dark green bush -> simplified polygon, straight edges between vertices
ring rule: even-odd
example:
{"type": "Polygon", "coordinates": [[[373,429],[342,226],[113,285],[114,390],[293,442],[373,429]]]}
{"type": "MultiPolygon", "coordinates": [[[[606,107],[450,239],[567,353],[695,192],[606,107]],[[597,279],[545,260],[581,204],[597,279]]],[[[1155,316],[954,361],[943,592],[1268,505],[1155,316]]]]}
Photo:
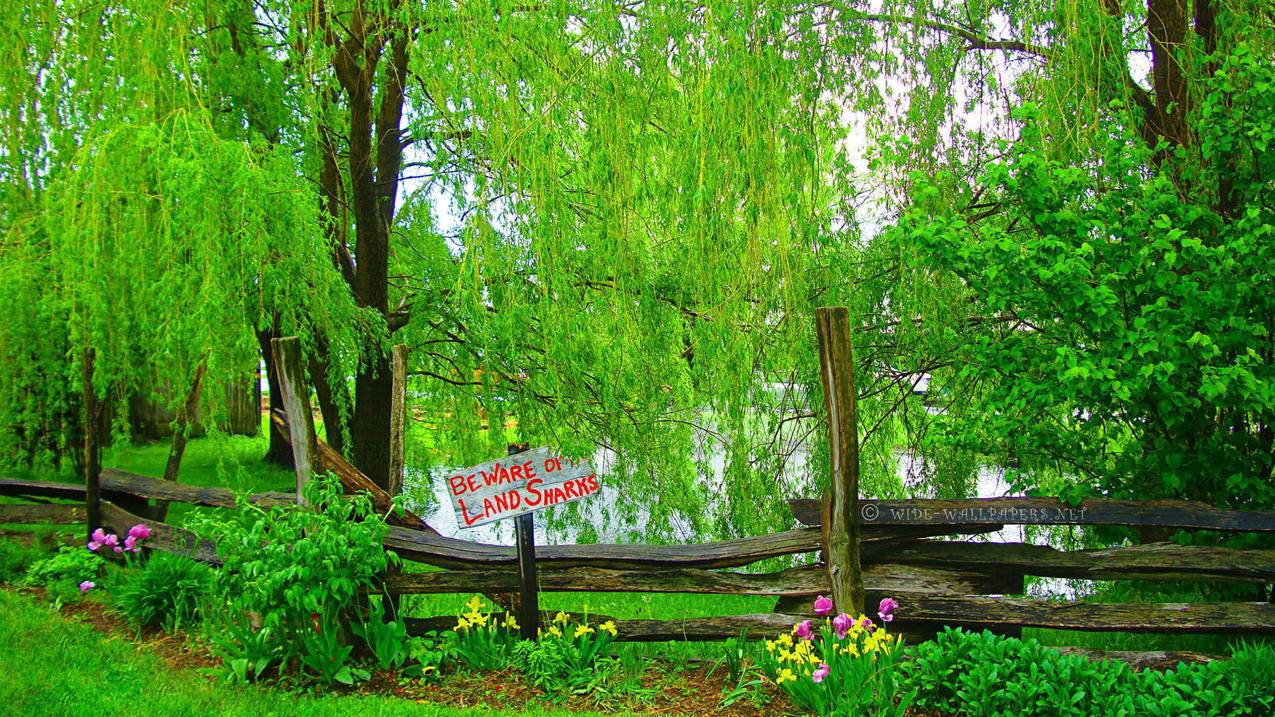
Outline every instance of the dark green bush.
{"type": "Polygon", "coordinates": [[[917,690],[916,708],[969,717],[1080,717],[1122,715],[1126,717],[1233,716],[1270,716],[1275,702],[1275,651],[1266,646],[1243,647],[1229,660],[1196,665],[1179,664],[1174,670],[1136,672],[1123,663],[1111,661],[1094,662],[1082,656],[1062,654],[1037,642],[948,629],[935,640],[910,648],[912,658],[904,669],[909,687],[917,690]]]}
{"type": "Polygon", "coordinates": [[[0,583],[7,583],[16,582],[22,579],[30,565],[48,555],[48,550],[38,545],[24,543],[17,540],[3,539],[0,543],[0,583]]]}
{"type": "MultiPolygon", "coordinates": [[[[215,652],[221,656],[232,678],[242,681],[258,678],[271,667],[283,671],[300,664],[303,675],[327,683],[350,684],[367,673],[352,664],[353,645],[349,638],[352,626],[365,622],[359,612],[359,595],[376,591],[380,576],[398,557],[381,546],[388,529],[384,516],[377,513],[367,495],[345,496],[338,480],[330,475],[316,475],[306,486],[307,506],[285,505],[267,509],[243,501],[229,517],[208,518],[201,530],[214,539],[223,567],[216,573],[215,594],[223,607],[216,616],[207,616],[205,624],[215,652]]],[[[377,648],[388,654],[390,648],[379,636],[377,648]]]]}
{"type": "Polygon", "coordinates": [[[82,594],[80,585],[86,581],[94,582],[99,580],[104,563],[101,557],[81,546],[62,546],[53,556],[31,563],[20,583],[27,586],[41,586],[47,589],[51,598],[58,599],[66,599],[82,594]]]}
{"type": "Polygon", "coordinates": [[[211,592],[215,577],[211,567],[177,555],[156,552],[140,567],[125,572],[111,592],[113,604],[118,611],[135,624],[161,628],[170,631],[195,623],[199,618],[202,606],[211,592]]]}

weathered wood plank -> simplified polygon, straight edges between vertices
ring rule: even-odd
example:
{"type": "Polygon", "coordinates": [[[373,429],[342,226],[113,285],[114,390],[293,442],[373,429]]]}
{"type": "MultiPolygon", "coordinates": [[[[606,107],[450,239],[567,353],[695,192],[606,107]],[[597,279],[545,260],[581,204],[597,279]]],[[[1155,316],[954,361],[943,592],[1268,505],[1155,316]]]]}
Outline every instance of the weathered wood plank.
{"type": "MultiPolygon", "coordinates": [[[[799,596],[804,604],[813,596],[831,591],[823,565],[814,564],[772,573],[725,572],[693,568],[656,570],[622,570],[592,567],[542,568],[538,574],[538,590],[552,592],[592,591],[603,592],[664,592],[777,596],[799,596]]],[[[983,593],[988,577],[947,570],[909,566],[878,565],[865,570],[865,583],[869,591],[891,595],[909,593],[963,595],[983,593]]],[[[464,593],[508,592],[518,588],[518,572],[512,569],[500,568],[400,574],[385,577],[385,589],[394,594],[464,593]]]]}
{"type": "Polygon", "coordinates": [[[859,447],[853,367],[848,311],[846,307],[821,307],[816,310],[816,328],[820,368],[828,426],[830,457],[829,484],[821,500],[824,554],[833,601],[854,615],[863,612],[865,595],[860,553],[859,467],[859,447]]]}
{"type": "MultiPolygon", "coordinates": [[[[322,469],[330,472],[338,477],[346,493],[354,493],[365,492],[369,494],[377,511],[387,516],[387,522],[393,525],[408,528],[438,537],[437,531],[428,525],[422,518],[407,510],[391,510],[392,500],[388,493],[355,467],[323,440],[317,440],[317,449],[322,469]]],[[[272,411],[270,419],[287,441],[290,435],[285,417],[280,411],[272,411]]]]}
{"type": "Polygon", "coordinates": [[[146,520],[104,500],[102,506],[102,523],[105,528],[123,536],[134,524],[145,523],[151,530],[150,536],[145,542],[145,547],[184,556],[198,561],[219,565],[220,561],[216,554],[215,548],[211,541],[199,539],[193,532],[156,521],[146,520]]]}
{"type": "Polygon", "coordinates": [[[15,497],[26,497],[55,498],[80,501],[85,500],[85,486],[80,484],[38,480],[28,480],[5,478],[0,478],[0,495],[15,497]]]}
{"type": "MultiPolygon", "coordinates": [[[[861,502],[860,513],[865,525],[968,525],[989,524],[1154,526],[1174,528],[1234,531],[1275,532],[1275,510],[1227,510],[1196,502],[1178,501],[1138,501],[1093,498],[1073,507],[1053,498],[975,498],[958,500],[865,500],[861,502]]],[[[804,525],[817,525],[822,522],[820,501],[812,499],[797,499],[788,501],[793,514],[804,525]]]]}
{"type": "Polygon", "coordinates": [[[404,444],[406,428],[406,396],[407,366],[409,350],[405,344],[397,344],[391,347],[391,395],[390,418],[390,459],[388,493],[396,496],[403,492],[405,469],[405,459],[404,444]]]}
{"type": "Polygon", "coordinates": [[[294,336],[271,339],[272,357],[279,380],[284,410],[287,416],[288,433],[296,476],[296,500],[298,504],[305,504],[304,489],[314,472],[320,468],[313,416],[309,400],[309,392],[302,365],[300,340],[294,336]]]}
{"type": "MultiPolygon", "coordinates": [[[[555,545],[537,546],[537,562],[544,565],[625,568],[680,567],[717,568],[737,567],[771,557],[818,551],[821,547],[819,529],[805,528],[760,536],[699,544],[650,546],[621,544],[555,545]]],[[[384,544],[405,558],[442,567],[469,567],[516,564],[516,551],[511,547],[478,543],[392,526],[384,544]]]]}
{"type": "Polygon", "coordinates": [[[888,549],[866,548],[865,562],[885,561],[891,563],[940,567],[956,570],[1017,572],[1036,576],[1104,580],[1225,580],[1264,583],[1275,582],[1275,550],[1242,550],[1209,546],[1186,546],[1169,543],[1156,543],[1119,548],[1067,551],[1032,544],[922,540],[897,545],[888,549]]]}
{"type": "Polygon", "coordinates": [[[1180,663],[1193,664],[1202,664],[1225,658],[1221,656],[1195,652],[1161,651],[1105,651],[1074,647],[1051,647],[1062,654],[1078,655],[1094,661],[1110,660],[1124,662],[1135,670],[1151,669],[1156,670],[1170,670],[1180,663]]]}
{"type": "Polygon", "coordinates": [[[1162,633],[1275,634],[1275,605],[1266,602],[1110,604],[1070,602],[1062,603],[1016,598],[918,596],[900,601],[895,620],[902,629],[930,624],[979,627],[1037,627],[1086,631],[1113,631],[1162,633]]]}
{"type": "Polygon", "coordinates": [[[16,504],[12,505],[0,505],[0,523],[27,524],[81,524],[87,521],[87,513],[84,507],[79,505],[43,504],[39,505],[16,504]]]}

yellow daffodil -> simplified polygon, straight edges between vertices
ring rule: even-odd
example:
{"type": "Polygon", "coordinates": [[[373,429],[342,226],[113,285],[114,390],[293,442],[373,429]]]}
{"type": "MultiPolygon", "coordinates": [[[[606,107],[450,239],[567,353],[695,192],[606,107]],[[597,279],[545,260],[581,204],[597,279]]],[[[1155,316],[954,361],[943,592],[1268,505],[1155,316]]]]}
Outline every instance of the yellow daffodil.
{"type": "Polygon", "coordinates": [[[775,641],[769,640],[765,640],[765,647],[768,653],[774,653],[776,645],[775,641]]]}
{"type": "Polygon", "coordinates": [[[609,633],[614,638],[617,634],[617,630],[614,621],[609,620],[598,626],[599,631],[605,632],[609,633]]]}
{"type": "Polygon", "coordinates": [[[779,671],[776,677],[776,684],[781,685],[785,682],[790,681],[796,681],[796,676],[790,669],[784,668],[779,671]]]}
{"type": "Polygon", "coordinates": [[[793,659],[793,653],[785,648],[780,648],[778,652],[777,658],[779,662],[786,662],[793,659]]]}
{"type": "Polygon", "coordinates": [[[585,635],[594,633],[594,629],[587,624],[582,624],[575,629],[574,634],[574,638],[579,638],[585,635]]]}
{"type": "Polygon", "coordinates": [[[569,616],[564,612],[559,611],[553,619],[553,622],[565,625],[569,621],[569,616]]]}
{"type": "Polygon", "coordinates": [[[555,637],[561,637],[562,633],[560,629],[555,625],[551,625],[548,630],[549,634],[555,637]]]}
{"type": "Polygon", "coordinates": [[[463,617],[458,620],[456,630],[465,630],[469,628],[471,623],[463,617]]]}
{"type": "Polygon", "coordinates": [[[508,613],[505,618],[503,622],[503,626],[511,630],[517,630],[519,626],[516,619],[512,613],[508,613]]]}
{"type": "Polygon", "coordinates": [[[482,600],[478,597],[474,595],[466,604],[466,606],[470,612],[478,612],[483,606],[482,600]]]}
{"type": "Polygon", "coordinates": [[[793,642],[791,635],[787,633],[782,633],[777,639],[777,643],[782,646],[787,647],[792,647],[793,642]]]}

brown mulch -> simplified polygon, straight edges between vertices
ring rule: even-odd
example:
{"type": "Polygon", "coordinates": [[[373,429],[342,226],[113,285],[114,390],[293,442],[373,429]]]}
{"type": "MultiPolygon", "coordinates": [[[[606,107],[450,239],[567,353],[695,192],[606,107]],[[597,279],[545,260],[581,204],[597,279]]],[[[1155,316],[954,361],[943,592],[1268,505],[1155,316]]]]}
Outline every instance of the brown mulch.
{"type": "MultiPolygon", "coordinates": [[[[137,651],[145,650],[157,655],[172,669],[191,669],[212,668],[220,665],[220,660],[212,655],[192,637],[182,632],[172,634],[153,627],[136,628],[108,606],[93,599],[63,604],[59,613],[66,619],[89,625],[102,634],[120,638],[133,643],[137,651]]],[[[26,594],[43,603],[48,601],[47,593],[42,587],[15,589],[19,593],[26,594]]]]}
{"type": "Polygon", "coordinates": [[[760,688],[760,699],[740,698],[727,707],[722,706],[724,696],[733,688],[724,670],[711,671],[706,665],[681,666],[671,663],[652,661],[635,683],[611,693],[553,698],[528,682],[525,676],[512,669],[491,673],[457,671],[430,681],[397,679],[392,672],[379,673],[359,688],[361,693],[391,695],[420,702],[487,709],[521,709],[531,706],[551,705],[557,709],[573,711],[620,711],[654,715],[707,715],[725,717],[754,717],[792,713],[792,707],[784,694],[769,684],[760,688]]]}

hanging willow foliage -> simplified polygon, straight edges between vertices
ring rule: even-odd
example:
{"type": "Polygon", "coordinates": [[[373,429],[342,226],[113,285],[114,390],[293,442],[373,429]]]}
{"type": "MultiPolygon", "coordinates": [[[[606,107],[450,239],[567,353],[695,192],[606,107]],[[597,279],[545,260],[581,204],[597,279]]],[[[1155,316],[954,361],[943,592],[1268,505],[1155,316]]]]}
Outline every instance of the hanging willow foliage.
{"type": "MultiPolygon", "coordinates": [[[[973,181],[1022,126],[1011,112],[1030,101],[1051,159],[1091,168],[1111,128],[1140,127],[1146,140],[1188,138],[1172,108],[1190,106],[1209,70],[1207,38],[1228,47],[1243,39],[1268,52],[1258,0],[1191,3],[1197,24],[1212,18],[1223,31],[1179,37],[1183,81],[1165,87],[1136,64],[1143,51],[1162,60],[1165,38],[1148,7],[1187,12],[1186,0],[1123,3],[1095,0],[812,2],[498,2],[46,0],[0,10],[5,56],[1,69],[3,140],[4,259],[22,266],[0,294],[28,318],[0,330],[0,416],[30,451],[31,435],[48,435],[75,374],[64,369],[81,344],[98,346],[100,387],[181,384],[201,359],[226,376],[254,354],[251,330],[269,327],[302,334],[326,421],[352,436],[351,456],[372,474],[383,462],[386,438],[371,430],[388,410],[385,346],[401,342],[411,346],[411,413],[427,436],[413,453],[423,461],[465,465],[501,454],[510,438],[557,445],[579,456],[609,448],[611,485],[625,487],[607,523],[657,536],[747,533],[789,522],[783,499],[817,494],[826,481],[826,451],[811,316],[818,305],[844,304],[860,322],[855,345],[867,494],[964,494],[984,456],[931,438],[935,418],[913,389],[928,375],[930,396],[953,418],[977,409],[987,379],[962,371],[967,337],[988,318],[958,277],[934,265],[919,246],[873,240],[874,228],[907,203],[919,171],[953,212],[987,213],[973,181]],[[899,450],[923,448],[925,470],[905,487],[897,475],[899,450]]],[[[556,513],[556,521],[583,522],[574,505],[556,513]]]]}

